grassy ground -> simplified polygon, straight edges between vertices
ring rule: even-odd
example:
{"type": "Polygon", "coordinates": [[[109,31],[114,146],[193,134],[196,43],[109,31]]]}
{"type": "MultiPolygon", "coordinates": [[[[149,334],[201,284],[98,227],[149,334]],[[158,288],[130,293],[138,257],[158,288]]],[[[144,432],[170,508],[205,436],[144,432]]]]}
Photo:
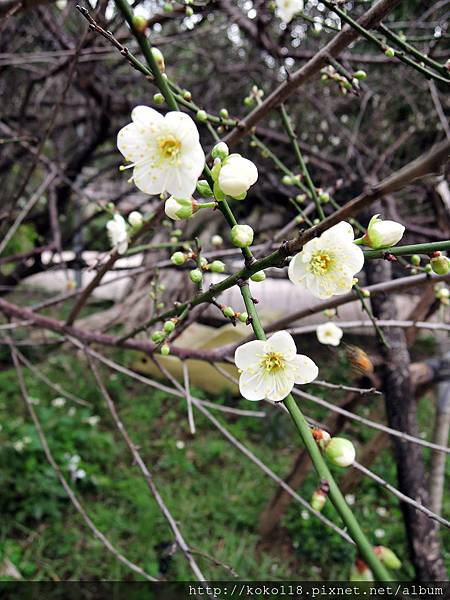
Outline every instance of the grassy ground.
{"type": "MultiPolygon", "coordinates": [[[[274,492],[276,485],[234,448],[202,415],[196,413],[197,436],[188,433],[185,401],[148,389],[124,376],[104,371],[104,375],[122,418],[154,476],[155,481],[193,550],[211,555],[235,569],[241,579],[308,579],[317,580],[346,579],[354,557],[354,549],[311,517],[295,502],[290,506],[277,536],[261,546],[257,530],[259,515],[274,492]]],[[[52,352],[41,368],[55,382],[93,404],[87,409],[67,400],[54,402],[58,395],[25,370],[26,382],[55,457],[70,481],[69,463],[86,474],[72,483],[95,525],[129,558],[155,576],[162,574],[169,579],[190,579],[190,573],[180,553],[167,557],[173,537],[118,434],[82,360],[60,350],[52,352]]],[[[6,558],[13,563],[24,578],[40,580],[79,579],[84,580],[117,579],[135,580],[139,578],[124,567],[95,539],[72,507],[43,454],[38,439],[17,389],[16,378],[5,352],[0,377],[0,509],[3,516],[0,526],[0,567],[3,579],[6,558]]],[[[286,415],[267,407],[267,418],[259,419],[213,413],[241,441],[281,476],[287,473],[300,443],[286,415]]],[[[354,510],[375,543],[391,546],[404,562],[399,577],[406,580],[413,575],[408,559],[400,511],[394,498],[366,479],[355,492],[354,510]]],[[[326,362],[332,365],[323,376],[336,382],[348,379],[348,367],[343,350],[326,362]]],[[[380,475],[395,484],[395,469],[390,450],[382,450],[373,468],[380,475]]],[[[232,579],[230,571],[203,556],[196,558],[209,579],[232,579]]],[[[421,434],[430,436],[434,404],[428,398],[420,403],[421,434]]],[[[346,431],[359,445],[371,438],[371,431],[356,425],[346,427],[346,431]]],[[[317,482],[311,475],[299,491],[308,500],[317,482]]],[[[324,411],[304,402],[305,412],[318,420],[325,416],[324,411]]],[[[337,394],[312,386],[315,394],[334,400],[337,394]]],[[[236,400],[222,396],[212,400],[236,406],[236,400]]],[[[327,505],[325,515],[339,523],[333,508],[327,505]]],[[[27,354],[35,364],[41,358],[36,351],[27,354]]],[[[241,400],[240,408],[261,408],[241,400]]],[[[127,358],[119,353],[114,357],[123,362],[127,358]]],[[[361,414],[367,413],[369,406],[361,407],[361,414]]],[[[381,401],[374,396],[370,405],[381,401]]]]}

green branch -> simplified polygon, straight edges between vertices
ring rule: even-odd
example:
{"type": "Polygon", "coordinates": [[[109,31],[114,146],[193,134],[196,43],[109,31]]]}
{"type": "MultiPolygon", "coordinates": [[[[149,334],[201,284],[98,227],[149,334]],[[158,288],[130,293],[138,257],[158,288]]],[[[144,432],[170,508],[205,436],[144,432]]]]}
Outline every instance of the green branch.
{"type": "Polygon", "coordinates": [[[364,250],[364,254],[365,258],[370,259],[384,258],[387,255],[401,256],[405,255],[422,254],[430,254],[436,251],[443,251],[450,250],[450,241],[441,241],[437,242],[419,244],[399,246],[377,250],[364,250]]]}

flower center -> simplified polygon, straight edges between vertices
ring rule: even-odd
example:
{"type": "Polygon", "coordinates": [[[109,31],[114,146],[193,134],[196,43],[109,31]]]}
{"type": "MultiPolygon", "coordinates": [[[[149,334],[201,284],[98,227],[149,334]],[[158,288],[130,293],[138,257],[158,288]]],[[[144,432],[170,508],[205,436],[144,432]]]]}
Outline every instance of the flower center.
{"type": "Polygon", "coordinates": [[[326,252],[320,251],[313,255],[310,261],[310,268],[313,274],[318,276],[323,275],[330,269],[332,262],[332,256],[326,252]]]}
{"type": "Polygon", "coordinates": [[[278,352],[270,352],[265,354],[261,362],[261,366],[265,371],[269,373],[283,369],[285,362],[282,354],[278,352]]]}
{"type": "Polygon", "coordinates": [[[172,160],[176,158],[180,152],[181,146],[181,142],[172,135],[167,136],[158,140],[158,144],[162,157],[168,160],[172,160]]]}

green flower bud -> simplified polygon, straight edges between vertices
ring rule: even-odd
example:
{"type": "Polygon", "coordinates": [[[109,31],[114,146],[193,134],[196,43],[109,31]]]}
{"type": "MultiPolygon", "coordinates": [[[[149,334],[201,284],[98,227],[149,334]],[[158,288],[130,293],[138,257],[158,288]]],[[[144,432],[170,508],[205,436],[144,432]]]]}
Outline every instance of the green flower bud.
{"type": "Polygon", "coordinates": [[[196,189],[200,196],[205,198],[213,196],[213,192],[209,184],[206,180],[200,180],[197,182],[196,189]]]}
{"type": "Polygon", "coordinates": [[[194,12],[191,6],[186,6],[185,11],[185,13],[187,17],[191,17],[194,13],[194,12]]]}
{"type": "Polygon", "coordinates": [[[393,58],[395,55],[395,50],[391,47],[390,47],[385,50],[385,56],[391,58],[393,58]]]}
{"type": "Polygon", "coordinates": [[[166,200],[165,205],[165,212],[168,217],[176,221],[178,220],[189,219],[194,213],[197,209],[197,203],[194,199],[175,198],[172,196],[166,200]]]}
{"type": "Polygon", "coordinates": [[[197,110],[196,117],[197,121],[203,123],[207,122],[208,118],[207,114],[205,110],[199,110],[198,112],[197,110]]]}
{"type": "Polygon", "coordinates": [[[330,463],[343,467],[348,467],[353,463],[356,454],[354,446],[351,441],[343,438],[336,437],[330,439],[325,449],[325,454],[330,463]]]}
{"type": "Polygon", "coordinates": [[[213,148],[211,152],[211,154],[214,159],[219,158],[221,161],[225,159],[229,154],[229,149],[226,143],[222,142],[218,142],[213,148]]]}
{"type": "Polygon", "coordinates": [[[430,263],[426,264],[428,265],[425,265],[424,269],[426,273],[432,273],[433,269],[430,263]]]}
{"type": "Polygon", "coordinates": [[[192,95],[190,91],[189,90],[185,90],[183,93],[183,97],[186,101],[190,102],[192,99],[192,95]]]}
{"type": "Polygon", "coordinates": [[[235,312],[233,308],[229,306],[225,307],[222,310],[223,313],[226,317],[231,318],[235,317],[235,312]]]}
{"type": "Polygon", "coordinates": [[[163,326],[164,331],[169,334],[173,332],[176,326],[174,322],[170,320],[168,321],[166,321],[163,326]]]}
{"type": "Polygon", "coordinates": [[[401,568],[401,562],[394,552],[388,548],[383,546],[374,546],[374,552],[379,559],[387,568],[395,570],[401,568]]]}
{"type": "Polygon", "coordinates": [[[219,114],[222,119],[228,119],[229,117],[229,113],[227,109],[226,108],[222,108],[219,114]]]}
{"type": "Polygon", "coordinates": [[[284,175],[281,181],[283,185],[289,186],[293,184],[293,180],[291,176],[287,175],[284,175]]]}
{"type": "Polygon", "coordinates": [[[168,2],[164,4],[163,8],[164,12],[169,13],[173,12],[173,7],[171,3],[168,2]]]}
{"type": "Polygon", "coordinates": [[[417,266],[419,266],[421,262],[421,258],[419,255],[415,254],[416,255],[412,255],[410,260],[412,265],[417,266]]]}
{"type": "Polygon", "coordinates": [[[234,245],[241,248],[247,247],[251,245],[253,241],[254,235],[254,231],[250,226],[246,225],[235,225],[231,230],[231,240],[234,245]]]}
{"type": "Polygon", "coordinates": [[[450,261],[447,256],[442,255],[432,257],[430,262],[433,272],[439,275],[444,275],[450,272],[450,261]]]}
{"type": "Polygon", "coordinates": [[[160,105],[164,103],[165,101],[164,95],[160,93],[156,93],[153,97],[153,102],[154,100],[155,104],[160,105]]]}
{"type": "Polygon", "coordinates": [[[170,348],[168,344],[163,344],[160,349],[160,351],[161,355],[166,356],[170,354],[170,348]]]}
{"type": "Polygon", "coordinates": [[[312,496],[311,501],[310,503],[312,508],[317,511],[320,512],[322,511],[325,505],[327,500],[327,496],[322,490],[318,489],[319,490],[315,490],[312,496]]]}
{"type": "Polygon", "coordinates": [[[203,280],[203,275],[200,269],[192,269],[194,270],[190,271],[189,276],[192,282],[198,284],[200,284],[203,280]]]}
{"type": "Polygon", "coordinates": [[[265,280],[266,278],[265,272],[261,270],[251,275],[250,279],[255,282],[261,282],[265,280]]]}
{"type": "Polygon", "coordinates": [[[212,245],[218,247],[223,245],[223,239],[220,235],[216,234],[212,236],[211,241],[212,245]]]}
{"type": "Polygon", "coordinates": [[[394,221],[380,219],[378,213],[371,218],[363,241],[372,248],[375,249],[387,248],[396,245],[401,239],[405,230],[404,226],[394,221]]]}
{"type": "Polygon", "coordinates": [[[328,203],[330,200],[330,194],[326,192],[321,192],[318,196],[320,202],[324,203],[328,203]]]}
{"type": "Polygon", "coordinates": [[[361,293],[364,298],[369,298],[371,294],[370,295],[370,290],[364,289],[361,292],[361,293]]]}
{"type": "Polygon", "coordinates": [[[238,317],[239,321],[244,322],[242,323],[247,323],[248,317],[248,313],[244,312],[242,313],[240,313],[238,317]]]}
{"type": "Polygon", "coordinates": [[[170,260],[174,265],[179,266],[183,265],[186,261],[187,260],[186,255],[179,251],[173,253],[170,260]]]}
{"type": "Polygon", "coordinates": [[[353,77],[357,79],[358,80],[363,80],[367,78],[367,73],[363,70],[359,70],[353,73],[353,77]]]}
{"type": "Polygon", "coordinates": [[[210,271],[212,272],[219,273],[223,273],[225,270],[225,263],[219,260],[214,260],[209,266],[210,271]]]}
{"type": "Polygon", "coordinates": [[[144,34],[147,28],[147,20],[144,16],[140,15],[134,15],[132,21],[133,26],[137,31],[144,34]]]}
{"type": "Polygon", "coordinates": [[[251,107],[253,105],[254,101],[252,97],[248,96],[244,98],[244,105],[247,107],[251,107]]]}
{"type": "Polygon", "coordinates": [[[156,47],[152,47],[151,50],[154,59],[161,73],[165,73],[165,64],[164,57],[161,51],[156,47]]]}
{"type": "Polygon", "coordinates": [[[162,342],[165,338],[165,333],[162,331],[156,331],[152,334],[151,339],[155,344],[158,344],[162,342]]]}

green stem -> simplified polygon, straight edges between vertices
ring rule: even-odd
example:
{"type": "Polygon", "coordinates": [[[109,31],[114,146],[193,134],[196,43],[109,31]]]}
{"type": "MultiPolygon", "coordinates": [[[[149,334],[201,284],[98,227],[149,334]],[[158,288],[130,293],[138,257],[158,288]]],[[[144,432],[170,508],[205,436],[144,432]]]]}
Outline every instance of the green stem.
{"type": "Polygon", "coordinates": [[[280,107],[280,112],[283,126],[292,144],[302,175],[303,175],[319,216],[322,221],[325,217],[317,192],[308,170],[302,154],[294,131],[289,117],[283,104],[280,107]]]}
{"type": "MultiPolygon", "coordinates": [[[[304,443],[319,477],[327,481],[330,487],[329,496],[332,502],[348,529],[362,556],[372,570],[378,581],[390,581],[389,574],[374,554],[372,546],[361,529],[358,522],[353,514],[327,466],[313,437],[309,426],[299,407],[290,393],[283,401],[304,443]]],[[[251,324],[256,337],[261,340],[266,340],[266,336],[253,302],[248,283],[241,286],[241,291],[247,312],[251,319],[251,324]]]]}
{"type": "Polygon", "coordinates": [[[365,258],[370,259],[383,258],[387,253],[396,256],[419,254],[431,254],[432,252],[450,250],[450,241],[438,241],[440,242],[435,242],[419,244],[399,246],[376,250],[364,250],[365,258]]]}

